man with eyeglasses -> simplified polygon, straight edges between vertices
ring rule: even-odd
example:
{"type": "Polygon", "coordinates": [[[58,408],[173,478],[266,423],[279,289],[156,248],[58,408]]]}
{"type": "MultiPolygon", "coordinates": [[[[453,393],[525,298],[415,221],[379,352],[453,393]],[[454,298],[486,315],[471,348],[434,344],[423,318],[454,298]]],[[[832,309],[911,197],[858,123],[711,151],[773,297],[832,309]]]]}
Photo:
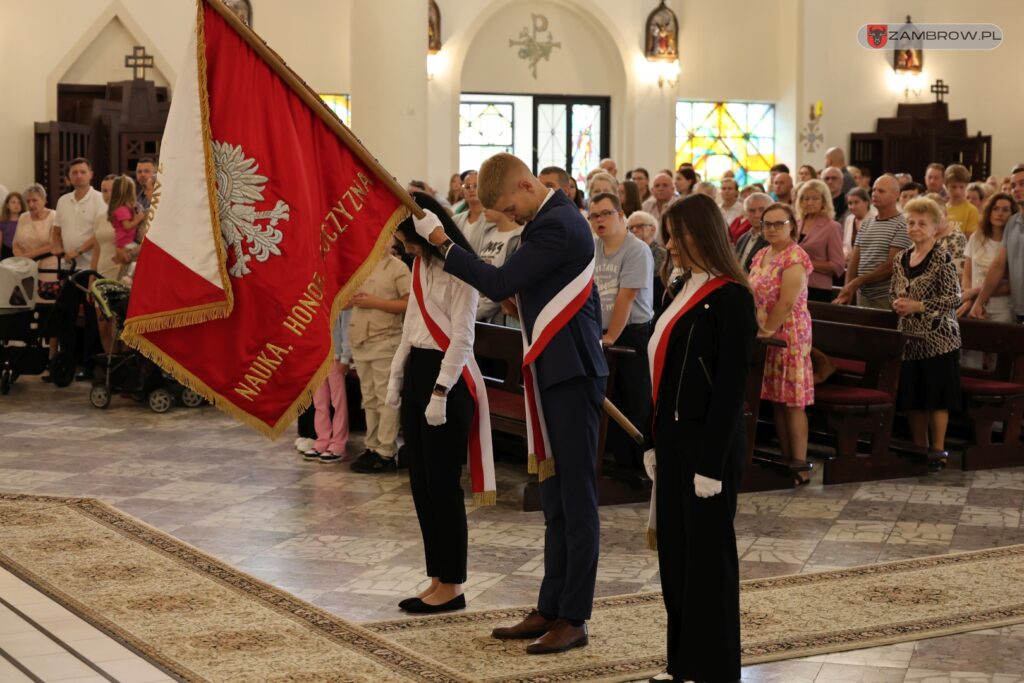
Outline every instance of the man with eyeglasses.
{"type": "MultiPolygon", "coordinates": [[[[603,336],[602,341],[605,346],[621,346],[633,349],[635,353],[618,357],[613,378],[609,380],[610,398],[639,429],[648,423],[651,391],[648,369],[647,348],[653,311],[653,256],[649,246],[629,232],[618,196],[612,193],[599,193],[592,198],[588,219],[596,238],[594,279],[600,298],[603,336]]],[[[609,423],[605,448],[614,455],[618,465],[626,469],[640,469],[644,450],[617,425],[609,423]]]]}
{"type": "Polygon", "coordinates": [[[764,237],[761,222],[762,217],[767,207],[773,203],[772,198],[765,193],[755,192],[747,197],[744,201],[744,216],[741,220],[745,221],[746,229],[742,231],[736,242],[736,249],[737,257],[745,272],[749,273],[752,260],[755,254],[769,244],[764,237]]]}
{"type": "Polygon", "coordinates": [[[848,304],[855,302],[857,306],[891,310],[889,294],[894,257],[901,251],[912,246],[907,230],[907,223],[897,204],[901,188],[893,176],[882,176],[875,181],[872,193],[872,202],[878,212],[875,217],[865,219],[857,236],[849,261],[846,274],[846,283],[833,303],[848,304]]]}
{"type": "Polygon", "coordinates": [[[653,262],[653,282],[652,299],[655,305],[660,305],[664,292],[663,269],[668,257],[667,249],[655,240],[658,229],[657,220],[649,213],[642,211],[634,211],[627,220],[627,229],[638,239],[647,244],[651,251],[653,262]]]}

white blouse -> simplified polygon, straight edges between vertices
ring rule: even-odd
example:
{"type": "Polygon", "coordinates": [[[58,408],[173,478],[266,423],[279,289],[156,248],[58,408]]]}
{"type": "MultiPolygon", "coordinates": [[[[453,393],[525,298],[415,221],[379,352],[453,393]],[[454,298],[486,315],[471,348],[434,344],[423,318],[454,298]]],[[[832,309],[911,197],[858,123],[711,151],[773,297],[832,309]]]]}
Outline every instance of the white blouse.
{"type": "MultiPolygon", "coordinates": [[[[423,292],[437,310],[444,312],[450,320],[450,344],[442,360],[436,384],[451,388],[457,381],[464,367],[472,355],[475,336],[476,313],[478,305],[479,293],[473,287],[443,271],[443,261],[437,256],[428,261],[421,261],[422,277],[424,284],[423,292]]],[[[410,296],[404,320],[401,341],[392,364],[392,371],[403,369],[411,348],[441,350],[430,334],[414,296],[410,296]]]]}

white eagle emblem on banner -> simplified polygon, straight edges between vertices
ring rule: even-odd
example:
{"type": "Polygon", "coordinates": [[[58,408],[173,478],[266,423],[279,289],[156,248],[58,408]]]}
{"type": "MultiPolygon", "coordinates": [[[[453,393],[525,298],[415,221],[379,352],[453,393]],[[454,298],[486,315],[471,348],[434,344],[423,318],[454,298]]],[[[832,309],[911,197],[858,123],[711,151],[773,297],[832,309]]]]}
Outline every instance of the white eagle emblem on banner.
{"type": "Polygon", "coordinates": [[[281,256],[279,245],[283,237],[281,230],[277,228],[279,221],[288,221],[290,208],[285,202],[278,200],[274,208],[267,211],[256,211],[255,204],[264,200],[263,191],[269,178],[257,173],[259,166],[254,158],[247,158],[241,146],[224,142],[212,141],[212,153],[216,176],[218,211],[221,232],[226,246],[235,257],[229,268],[229,275],[240,278],[251,272],[249,263],[254,256],[257,262],[266,262],[272,255],[281,256]]]}

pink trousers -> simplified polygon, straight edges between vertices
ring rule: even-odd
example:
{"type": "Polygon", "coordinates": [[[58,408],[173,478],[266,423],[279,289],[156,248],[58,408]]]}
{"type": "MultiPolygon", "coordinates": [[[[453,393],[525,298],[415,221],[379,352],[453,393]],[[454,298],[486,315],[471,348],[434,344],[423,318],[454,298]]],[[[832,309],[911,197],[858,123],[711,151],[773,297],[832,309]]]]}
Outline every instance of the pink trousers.
{"type": "Polygon", "coordinates": [[[345,377],[339,364],[335,362],[331,367],[330,373],[314,395],[316,440],[313,448],[319,452],[328,452],[344,455],[349,434],[348,411],[345,381],[345,377]],[[334,407],[334,416],[331,420],[331,407],[334,407]]]}

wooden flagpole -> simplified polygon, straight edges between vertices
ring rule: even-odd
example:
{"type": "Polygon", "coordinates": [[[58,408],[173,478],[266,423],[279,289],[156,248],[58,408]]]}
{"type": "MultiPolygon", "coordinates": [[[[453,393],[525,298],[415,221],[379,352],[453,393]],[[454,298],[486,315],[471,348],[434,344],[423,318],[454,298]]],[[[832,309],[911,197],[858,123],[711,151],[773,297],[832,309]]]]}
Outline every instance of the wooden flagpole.
{"type": "Polygon", "coordinates": [[[351,131],[321,99],[314,90],[291,69],[275,51],[220,0],[200,0],[213,8],[268,65],[318,116],[334,133],[344,141],[356,157],[360,159],[416,217],[423,217],[423,211],[406,190],[380,163],[351,131]]]}

